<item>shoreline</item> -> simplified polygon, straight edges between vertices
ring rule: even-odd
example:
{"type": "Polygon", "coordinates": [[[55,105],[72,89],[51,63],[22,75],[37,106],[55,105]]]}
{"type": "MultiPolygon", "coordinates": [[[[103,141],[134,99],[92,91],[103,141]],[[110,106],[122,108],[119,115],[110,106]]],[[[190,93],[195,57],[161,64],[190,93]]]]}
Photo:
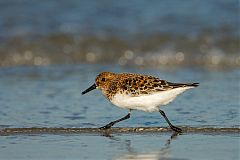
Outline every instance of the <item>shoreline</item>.
{"type": "MultiPolygon", "coordinates": [[[[20,135],[35,134],[87,134],[105,134],[126,133],[163,133],[172,132],[171,128],[165,127],[130,127],[125,128],[125,127],[121,128],[115,127],[110,129],[104,130],[103,130],[96,128],[48,128],[44,127],[42,128],[38,128],[32,127],[34,128],[1,128],[0,131],[0,136],[20,135]]],[[[197,133],[208,134],[239,134],[240,132],[240,128],[224,128],[204,127],[179,127],[183,130],[182,134],[188,133],[199,134],[197,133]]]]}

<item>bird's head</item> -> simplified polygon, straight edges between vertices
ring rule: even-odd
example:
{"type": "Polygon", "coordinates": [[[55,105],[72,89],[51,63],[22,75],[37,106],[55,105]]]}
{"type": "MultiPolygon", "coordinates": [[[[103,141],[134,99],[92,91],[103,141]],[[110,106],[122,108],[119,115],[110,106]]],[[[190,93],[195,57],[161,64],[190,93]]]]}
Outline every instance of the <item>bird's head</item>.
{"type": "Polygon", "coordinates": [[[107,72],[103,72],[101,73],[96,77],[95,82],[94,84],[84,91],[81,93],[84,94],[90,91],[95,89],[106,90],[108,87],[110,83],[116,75],[115,73],[107,72]]]}

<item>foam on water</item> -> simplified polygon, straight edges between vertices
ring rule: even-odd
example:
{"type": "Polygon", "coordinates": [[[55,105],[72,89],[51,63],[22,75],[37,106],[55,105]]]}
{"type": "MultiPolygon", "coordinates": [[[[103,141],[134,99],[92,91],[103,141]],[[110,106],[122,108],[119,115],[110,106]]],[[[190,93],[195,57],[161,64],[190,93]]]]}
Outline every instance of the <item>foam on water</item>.
{"type": "Polygon", "coordinates": [[[64,1],[55,0],[49,1],[11,1],[0,1],[0,66],[30,65],[69,64],[85,62],[92,63],[117,63],[123,66],[152,67],[156,68],[165,67],[171,67],[176,68],[184,66],[214,69],[218,69],[239,68],[240,64],[239,43],[239,4],[238,0],[218,1],[219,0],[203,1],[154,1],[150,2],[146,0],[141,1],[135,0],[126,3],[116,1],[104,3],[96,0],[89,1],[76,1],[72,0],[64,1]]]}

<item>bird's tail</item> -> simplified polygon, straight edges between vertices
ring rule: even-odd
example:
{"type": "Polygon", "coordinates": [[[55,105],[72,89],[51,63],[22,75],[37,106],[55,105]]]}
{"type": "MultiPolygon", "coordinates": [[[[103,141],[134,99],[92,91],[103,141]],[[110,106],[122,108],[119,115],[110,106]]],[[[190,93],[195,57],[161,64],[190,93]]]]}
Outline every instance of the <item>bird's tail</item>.
{"type": "Polygon", "coordinates": [[[199,86],[199,83],[170,83],[169,85],[174,87],[172,88],[186,87],[195,87],[199,86]]]}
{"type": "Polygon", "coordinates": [[[199,83],[190,83],[186,85],[189,86],[195,87],[199,86],[199,83]]]}

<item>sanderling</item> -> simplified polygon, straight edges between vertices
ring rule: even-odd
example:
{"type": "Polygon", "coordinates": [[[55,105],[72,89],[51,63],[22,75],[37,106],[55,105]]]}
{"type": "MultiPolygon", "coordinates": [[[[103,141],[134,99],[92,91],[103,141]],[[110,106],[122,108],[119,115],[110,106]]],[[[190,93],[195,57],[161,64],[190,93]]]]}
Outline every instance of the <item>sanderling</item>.
{"type": "Polygon", "coordinates": [[[165,105],[174,100],[176,96],[183,92],[187,90],[198,86],[198,83],[174,83],[151,76],[139,74],[125,73],[120,73],[102,72],[95,78],[95,83],[90,87],[81,93],[84,94],[96,88],[101,90],[103,95],[112,103],[118,107],[125,108],[129,109],[129,113],[125,116],[102,127],[99,129],[109,129],[115,124],[126,119],[130,118],[131,110],[141,110],[147,112],[151,112],[158,111],[164,118],[171,128],[173,130],[176,132],[181,132],[181,129],[171,124],[165,113],[160,108],[161,105],[165,105]]]}

